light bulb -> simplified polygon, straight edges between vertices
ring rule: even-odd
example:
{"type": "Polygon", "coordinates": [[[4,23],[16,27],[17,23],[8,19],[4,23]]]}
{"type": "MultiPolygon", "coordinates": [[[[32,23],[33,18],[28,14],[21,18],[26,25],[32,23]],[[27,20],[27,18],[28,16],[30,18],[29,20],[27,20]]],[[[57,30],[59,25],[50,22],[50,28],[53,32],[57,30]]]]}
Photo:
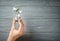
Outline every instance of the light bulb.
{"type": "Polygon", "coordinates": [[[22,12],[23,11],[16,7],[13,7],[13,9],[15,12],[15,20],[17,21],[20,16],[20,15],[22,12]]]}

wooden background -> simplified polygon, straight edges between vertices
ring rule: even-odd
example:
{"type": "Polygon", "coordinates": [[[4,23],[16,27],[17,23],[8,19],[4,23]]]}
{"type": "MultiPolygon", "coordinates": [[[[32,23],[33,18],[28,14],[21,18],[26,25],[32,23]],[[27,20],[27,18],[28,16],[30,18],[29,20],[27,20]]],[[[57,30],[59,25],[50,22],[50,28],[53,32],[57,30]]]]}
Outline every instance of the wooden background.
{"type": "MultiPolygon", "coordinates": [[[[21,9],[23,12],[22,11],[21,16],[24,22],[25,26],[25,35],[22,37],[16,40],[19,41],[60,41],[60,0],[0,0],[0,41],[6,41],[7,40],[8,34],[10,30],[12,22],[12,18],[14,17],[14,13],[12,9],[14,6],[21,8],[21,9]]],[[[18,25],[17,23],[17,27],[18,29],[18,25]]]]}

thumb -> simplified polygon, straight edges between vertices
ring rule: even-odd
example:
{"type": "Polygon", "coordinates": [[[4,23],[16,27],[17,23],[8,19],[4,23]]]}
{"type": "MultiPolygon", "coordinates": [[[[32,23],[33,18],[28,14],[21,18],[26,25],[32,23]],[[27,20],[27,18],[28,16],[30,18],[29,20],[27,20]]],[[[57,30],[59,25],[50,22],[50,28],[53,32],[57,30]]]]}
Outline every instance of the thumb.
{"type": "Polygon", "coordinates": [[[15,29],[16,27],[16,21],[14,17],[12,23],[12,28],[10,29],[15,29]]]}

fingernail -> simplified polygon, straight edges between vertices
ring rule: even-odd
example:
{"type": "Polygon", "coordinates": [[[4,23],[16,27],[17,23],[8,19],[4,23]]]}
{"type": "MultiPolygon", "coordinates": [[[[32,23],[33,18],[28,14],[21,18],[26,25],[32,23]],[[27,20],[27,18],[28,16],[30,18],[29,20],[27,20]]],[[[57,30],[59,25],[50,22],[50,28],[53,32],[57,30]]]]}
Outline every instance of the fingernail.
{"type": "Polygon", "coordinates": [[[15,19],[17,23],[18,21],[17,17],[16,16],[15,19]]]}
{"type": "Polygon", "coordinates": [[[17,18],[20,20],[21,20],[21,17],[17,18]]]}

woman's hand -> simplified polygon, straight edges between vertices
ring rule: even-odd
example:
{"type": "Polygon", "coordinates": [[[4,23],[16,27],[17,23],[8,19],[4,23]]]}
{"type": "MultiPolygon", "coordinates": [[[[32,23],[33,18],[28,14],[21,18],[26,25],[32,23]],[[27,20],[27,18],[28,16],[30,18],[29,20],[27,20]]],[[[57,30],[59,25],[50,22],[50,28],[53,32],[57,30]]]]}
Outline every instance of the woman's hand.
{"type": "Polygon", "coordinates": [[[12,27],[9,34],[7,41],[14,41],[18,38],[24,35],[24,24],[21,18],[19,16],[18,21],[19,25],[19,29],[17,31],[16,28],[16,20],[14,19],[13,18],[12,27]]]}

